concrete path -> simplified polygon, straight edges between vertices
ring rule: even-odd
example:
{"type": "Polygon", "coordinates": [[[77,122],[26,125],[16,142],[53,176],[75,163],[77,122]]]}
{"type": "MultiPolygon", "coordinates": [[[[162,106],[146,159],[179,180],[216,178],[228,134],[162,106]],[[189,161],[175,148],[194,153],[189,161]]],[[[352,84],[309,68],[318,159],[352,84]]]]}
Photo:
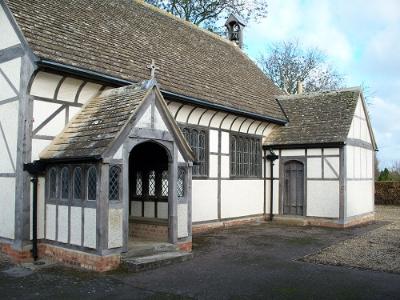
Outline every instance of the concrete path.
{"type": "Polygon", "coordinates": [[[374,229],[387,224],[381,221],[375,224],[360,228],[340,230],[305,227],[289,227],[267,224],[243,227],[197,236],[194,241],[194,256],[193,260],[142,273],[132,274],[122,268],[108,274],[99,274],[57,266],[51,266],[35,271],[12,266],[0,258],[0,294],[2,299],[186,299],[363,299],[400,299],[400,275],[396,274],[307,263],[297,260],[308,254],[316,252],[325,247],[374,229]]]}

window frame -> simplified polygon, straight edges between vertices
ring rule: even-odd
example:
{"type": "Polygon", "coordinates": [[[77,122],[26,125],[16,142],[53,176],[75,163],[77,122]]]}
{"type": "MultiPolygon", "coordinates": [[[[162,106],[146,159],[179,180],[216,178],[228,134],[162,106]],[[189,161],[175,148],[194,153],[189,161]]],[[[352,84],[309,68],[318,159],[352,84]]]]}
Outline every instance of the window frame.
{"type": "Polygon", "coordinates": [[[60,187],[59,198],[62,202],[66,202],[70,200],[71,196],[71,181],[70,170],[69,166],[65,165],[63,166],[61,166],[60,173],[60,178],[59,183],[60,187]],[[65,198],[63,194],[64,190],[64,175],[66,175],[67,193],[67,197],[65,198]],[[66,174],[65,172],[66,170],[66,174]]]}
{"type": "Polygon", "coordinates": [[[53,202],[58,200],[59,189],[58,185],[60,180],[59,179],[59,175],[58,168],[55,166],[50,167],[47,172],[48,186],[48,199],[51,203],[53,200],[53,202]],[[54,183],[55,192],[54,190],[55,194],[54,197],[53,197],[51,189],[52,185],[51,184],[51,177],[53,170],[55,174],[55,185],[54,183]]]}
{"type": "Polygon", "coordinates": [[[72,186],[71,184],[72,189],[71,196],[72,196],[72,200],[76,202],[80,202],[84,200],[84,185],[85,187],[84,179],[84,170],[82,166],[80,165],[75,165],[74,167],[73,165],[72,180],[72,186]],[[80,198],[76,198],[75,196],[76,174],[79,169],[80,173],[80,198]]]}
{"type": "Polygon", "coordinates": [[[121,179],[122,170],[121,166],[114,164],[115,165],[110,165],[108,175],[108,200],[114,202],[120,201],[122,200],[121,193],[121,186],[122,188],[121,179]],[[118,178],[117,177],[118,191],[117,199],[111,199],[110,194],[111,173],[113,169],[115,169],[116,169],[118,178]]]}
{"type": "Polygon", "coordinates": [[[262,136],[258,135],[249,134],[245,134],[238,132],[232,132],[231,130],[229,137],[229,170],[231,179],[262,179],[262,136]],[[234,157],[233,146],[233,139],[236,139],[236,145],[235,143],[236,153],[240,153],[234,157]],[[235,166],[236,172],[233,172],[233,163],[235,163],[236,167],[235,166]],[[258,153],[251,150],[258,148],[258,153]],[[248,141],[245,143],[243,142],[248,141]]]}
{"type": "Polygon", "coordinates": [[[85,184],[86,195],[85,200],[87,201],[91,201],[93,202],[98,201],[98,192],[97,194],[98,188],[98,171],[95,165],[89,165],[87,169],[85,179],[86,177],[85,184]],[[95,184],[96,182],[95,193],[95,199],[89,199],[89,177],[91,169],[94,169],[95,171],[96,179],[95,184]]]}
{"type": "MultiPolygon", "coordinates": [[[[204,169],[204,174],[199,174],[195,173],[196,167],[194,164],[192,171],[192,175],[193,179],[204,179],[209,178],[209,158],[210,154],[209,149],[209,128],[205,126],[193,125],[184,123],[179,125],[182,132],[188,144],[194,153],[197,159],[197,153],[190,143],[190,140],[187,139],[184,131],[189,129],[189,134],[191,135],[193,131],[201,132],[202,130],[204,133],[204,165],[203,163],[204,169]]],[[[201,169],[200,165],[197,166],[199,166],[199,170],[201,169]]],[[[199,146],[196,148],[200,148],[199,146]]]]}

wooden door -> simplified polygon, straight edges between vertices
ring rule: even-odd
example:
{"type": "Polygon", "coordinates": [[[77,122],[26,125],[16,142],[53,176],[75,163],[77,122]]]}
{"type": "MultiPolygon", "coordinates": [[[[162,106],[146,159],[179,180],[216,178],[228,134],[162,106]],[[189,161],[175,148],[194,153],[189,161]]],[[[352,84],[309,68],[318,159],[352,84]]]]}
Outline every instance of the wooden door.
{"type": "Polygon", "coordinates": [[[298,215],[302,216],[304,213],[304,166],[302,162],[296,161],[290,161],[284,164],[284,182],[283,205],[283,214],[292,215],[298,215]]]}

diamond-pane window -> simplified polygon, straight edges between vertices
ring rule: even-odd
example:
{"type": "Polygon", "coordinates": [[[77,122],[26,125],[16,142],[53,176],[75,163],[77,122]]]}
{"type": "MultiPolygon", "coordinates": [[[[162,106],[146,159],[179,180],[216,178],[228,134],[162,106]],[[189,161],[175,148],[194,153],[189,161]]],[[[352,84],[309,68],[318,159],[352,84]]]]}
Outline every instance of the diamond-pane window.
{"type": "Polygon", "coordinates": [[[168,170],[167,172],[166,170],[162,172],[161,187],[161,195],[164,196],[168,196],[168,170]]]}
{"type": "Polygon", "coordinates": [[[55,199],[57,196],[57,172],[55,168],[53,168],[50,170],[49,177],[49,195],[51,199],[55,199]]]}
{"type": "Polygon", "coordinates": [[[149,172],[149,178],[148,182],[149,186],[149,196],[155,196],[156,187],[155,184],[155,171],[153,170],[149,172]]]}
{"type": "Polygon", "coordinates": [[[249,137],[241,135],[233,135],[232,133],[231,138],[231,176],[246,177],[261,177],[261,165],[262,161],[261,152],[261,140],[258,138],[249,137]]]}
{"type": "Polygon", "coordinates": [[[136,195],[138,196],[142,196],[143,186],[142,176],[141,172],[137,172],[136,175],[136,195]]]}
{"type": "Polygon", "coordinates": [[[208,145],[207,140],[208,136],[205,130],[187,127],[182,129],[182,132],[195,155],[196,163],[193,167],[193,176],[208,176],[208,145]]]}
{"type": "Polygon", "coordinates": [[[69,197],[69,171],[67,167],[63,167],[61,171],[61,198],[64,199],[68,199],[69,197]]]}
{"type": "Polygon", "coordinates": [[[89,168],[87,178],[87,199],[90,200],[96,200],[97,179],[97,175],[96,168],[93,166],[89,168]]]}
{"type": "Polygon", "coordinates": [[[79,167],[78,167],[74,169],[73,178],[73,191],[74,199],[82,199],[82,169],[79,167]]]}
{"type": "Polygon", "coordinates": [[[178,172],[177,187],[177,196],[179,197],[183,197],[184,195],[184,184],[185,170],[182,168],[178,168],[178,172]]]}
{"type": "Polygon", "coordinates": [[[119,200],[119,182],[120,168],[117,166],[111,166],[109,170],[109,200],[119,200]]]}

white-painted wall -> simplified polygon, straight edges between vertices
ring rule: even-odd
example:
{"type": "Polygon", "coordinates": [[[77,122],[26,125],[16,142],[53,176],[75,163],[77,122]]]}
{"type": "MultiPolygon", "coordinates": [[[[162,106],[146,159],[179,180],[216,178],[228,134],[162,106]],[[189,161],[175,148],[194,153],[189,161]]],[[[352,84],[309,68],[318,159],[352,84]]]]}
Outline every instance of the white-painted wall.
{"type": "Polygon", "coordinates": [[[317,217],[338,218],[339,216],[339,181],[323,181],[309,180],[307,183],[307,216],[317,217]]]}
{"type": "Polygon", "coordinates": [[[7,17],[2,7],[0,5],[0,24],[1,34],[0,45],[0,49],[4,49],[21,43],[8,18],[7,17]]]}
{"type": "Polygon", "coordinates": [[[73,207],[72,205],[71,209],[70,224],[71,228],[70,235],[70,243],[74,245],[82,245],[82,208],[80,207],[73,207]]]}
{"type": "Polygon", "coordinates": [[[367,115],[363,105],[362,100],[363,99],[359,98],[356,108],[348,136],[348,138],[361,140],[362,141],[366,142],[371,143],[372,140],[369,131],[367,121],[368,116],[367,115]]]}
{"type": "Polygon", "coordinates": [[[218,192],[218,180],[192,180],[192,221],[195,222],[214,220],[218,219],[218,200],[217,196],[218,192]]]}
{"type": "Polygon", "coordinates": [[[263,214],[263,202],[264,204],[263,195],[263,180],[248,180],[221,180],[221,218],[232,218],[250,215],[263,214]]]}
{"type": "Polygon", "coordinates": [[[108,228],[108,248],[115,248],[122,247],[123,241],[123,210],[121,209],[109,209],[108,228]]]}
{"type": "Polygon", "coordinates": [[[0,178],[0,188],[1,192],[0,201],[0,237],[12,239],[14,238],[14,231],[15,209],[15,178],[0,178]]]}
{"type": "Polygon", "coordinates": [[[188,236],[188,205],[186,204],[178,204],[177,207],[177,234],[178,238],[183,238],[188,236]]]}
{"type": "Polygon", "coordinates": [[[90,248],[96,248],[96,209],[92,208],[84,208],[84,246],[90,248]]]}

